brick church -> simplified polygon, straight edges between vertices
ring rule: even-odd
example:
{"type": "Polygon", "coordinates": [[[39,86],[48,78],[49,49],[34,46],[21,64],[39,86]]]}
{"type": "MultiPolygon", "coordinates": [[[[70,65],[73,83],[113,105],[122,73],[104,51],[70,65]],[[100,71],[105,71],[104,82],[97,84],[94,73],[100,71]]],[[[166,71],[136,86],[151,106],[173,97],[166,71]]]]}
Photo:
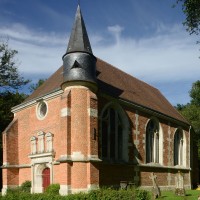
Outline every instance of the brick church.
{"type": "Polygon", "coordinates": [[[27,180],[32,182],[31,193],[42,193],[49,184],[60,183],[60,194],[65,195],[78,192],[84,192],[104,186],[110,186],[119,187],[121,182],[129,182],[146,189],[152,188],[152,181],[149,177],[154,173],[157,177],[157,184],[162,190],[175,188],[175,177],[180,170],[184,176],[184,188],[189,189],[194,184],[195,176],[194,153],[191,126],[166,99],[157,89],[109,64],[93,55],[80,7],[78,6],[73,27],[67,49],[63,57],[63,65],[41,86],[21,104],[13,108],[14,119],[3,133],[3,186],[2,193],[5,194],[7,189],[18,186],[27,180]]]}

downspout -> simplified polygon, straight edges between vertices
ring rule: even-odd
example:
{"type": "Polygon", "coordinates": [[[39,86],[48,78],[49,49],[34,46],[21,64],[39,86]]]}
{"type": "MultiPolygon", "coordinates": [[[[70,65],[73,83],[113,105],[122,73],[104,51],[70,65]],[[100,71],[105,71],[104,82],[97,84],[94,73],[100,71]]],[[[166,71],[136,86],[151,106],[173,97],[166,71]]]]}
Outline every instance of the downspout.
{"type": "MultiPolygon", "coordinates": [[[[191,130],[192,126],[190,124],[189,131],[189,138],[188,136],[189,140],[189,143],[188,141],[189,145],[189,168],[194,169],[192,167],[194,166],[191,166],[191,150],[193,150],[193,145],[191,143],[191,130]]],[[[193,171],[191,169],[189,172],[189,177],[190,187],[191,190],[192,186],[192,182],[191,184],[192,176],[193,171]]]]}

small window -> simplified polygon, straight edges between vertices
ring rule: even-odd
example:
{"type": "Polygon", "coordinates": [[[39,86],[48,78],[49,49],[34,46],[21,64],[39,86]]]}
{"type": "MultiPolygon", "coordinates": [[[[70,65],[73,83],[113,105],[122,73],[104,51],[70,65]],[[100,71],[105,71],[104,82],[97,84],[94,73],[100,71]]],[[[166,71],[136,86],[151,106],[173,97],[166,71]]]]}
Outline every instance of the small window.
{"type": "Polygon", "coordinates": [[[46,117],[47,113],[47,103],[43,101],[39,103],[37,109],[37,117],[40,119],[44,119],[46,117]]]}

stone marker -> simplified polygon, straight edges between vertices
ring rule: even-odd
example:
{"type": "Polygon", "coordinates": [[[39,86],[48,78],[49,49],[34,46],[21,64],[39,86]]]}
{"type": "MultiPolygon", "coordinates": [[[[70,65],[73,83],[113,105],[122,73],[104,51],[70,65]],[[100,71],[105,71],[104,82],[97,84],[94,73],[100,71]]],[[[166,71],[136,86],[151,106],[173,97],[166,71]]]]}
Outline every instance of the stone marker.
{"type": "Polygon", "coordinates": [[[175,178],[176,187],[175,190],[175,194],[179,196],[185,196],[184,181],[184,176],[183,175],[179,170],[178,173],[175,178]]]}
{"type": "Polygon", "coordinates": [[[154,175],[154,173],[151,173],[151,176],[148,178],[152,179],[153,186],[152,190],[154,199],[159,198],[157,197],[161,196],[160,188],[158,186],[156,181],[157,177],[158,176],[154,175]]]}

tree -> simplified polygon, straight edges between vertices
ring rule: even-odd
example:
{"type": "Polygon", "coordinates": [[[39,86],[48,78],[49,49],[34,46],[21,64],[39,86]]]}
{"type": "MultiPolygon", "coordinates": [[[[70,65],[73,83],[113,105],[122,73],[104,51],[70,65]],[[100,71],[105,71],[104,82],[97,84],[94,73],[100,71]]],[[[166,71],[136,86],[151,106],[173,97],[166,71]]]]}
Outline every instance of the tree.
{"type": "MultiPolygon", "coordinates": [[[[186,17],[184,22],[183,23],[183,24],[186,28],[190,35],[193,34],[199,35],[200,31],[200,0],[176,0],[177,3],[182,3],[182,7],[183,13],[184,13],[186,17]]],[[[199,41],[198,39],[197,44],[200,44],[200,40],[199,41]]]]}
{"type": "Polygon", "coordinates": [[[20,87],[25,85],[30,82],[29,80],[25,80],[19,73],[16,63],[15,59],[14,59],[16,54],[19,53],[15,50],[13,50],[8,47],[8,41],[0,43],[0,86],[1,92],[3,88],[8,90],[9,89],[19,89],[20,87]]]}
{"type": "Polygon", "coordinates": [[[200,106],[200,80],[196,81],[194,84],[193,82],[192,88],[189,93],[190,93],[190,97],[192,98],[191,103],[197,106],[200,106]]]}
{"type": "Polygon", "coordinates": [[[7,92],[1,93],[0,94],[0,121],[1,123],[0,128],[0,132],[2,133],[9,123],[12,121],[13,117],[13,113],[11,112],[11,108],[21,103],[26,97],[28,96],[22,93],[21,94],[17,92],[15,93],[8,91],[7,92]]]}
{"type": "Polygon", "coordinates": [[[200,1],[198,0],[177,0],[177,3],[182,2],[182,9],[186,17],[185,21],[183,23],[186,27],[187,31],[191,34],[196,34],[197,36],[200,32],[200,1]]]}
{"type": "MultiPolygon", "coordinates": [[[[2,139],[1,134],[3,131],[13,119],[13,113],[11,112],[11,108],[16,105],[20,103],[25,99],[26,95],[18,93],[17,90],[18,89],[30,82],[30,81],[23,78],[19,73],[15,59],[17,52],[16,50],[13,50],[8,47],[8,41],[4,42],[0,42],[0,123],[0,167],[2,164],[2,159],[3,155],[2,154],[2,139]]],[[[0,190],[2,186],[2,172],[0,168],[0,190]]]]}
{"type": "Polygon", "coordinates": [[[31,93],[34,91],[43,84],[46,80],[47,79],[39,79],[37,83],[33,84],[30,85],[29,89],[31,93]]]}
{"type": "Polygon", "coordinates": [[[189,92],[191,99],[190,103],[186,104],[187,105],[182,105],[178,104],[176,108],[177,108],[182,115],[189,121],[194,129],[195,133],[195,139],[197,142],[199,154],[199,159],[200,157],[200,80],[199,80],[194,83],[193,84],[191,89],[189,92]]]}

